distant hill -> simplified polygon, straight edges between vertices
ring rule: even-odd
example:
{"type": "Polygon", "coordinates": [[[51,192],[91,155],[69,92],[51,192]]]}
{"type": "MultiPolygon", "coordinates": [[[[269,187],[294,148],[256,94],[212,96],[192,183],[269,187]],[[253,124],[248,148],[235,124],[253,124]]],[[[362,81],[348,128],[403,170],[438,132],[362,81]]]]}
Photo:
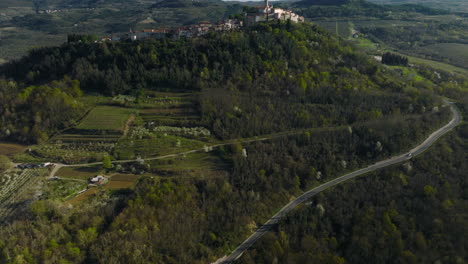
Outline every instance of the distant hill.
{"type": "Polygon", "coordinates": [[[219,0],[161,0],[163,1],[159,1],[152,6],[154,8],[177,8],[196,7],[204,7],[215,4],[224,4],[223,1],[219,0]]]}
{"type": "Polygon", "coordinates": [[[347,4],[351,2],[355,2],[355,0],[304,0],[302,1],[297,2],[298,7],[299,6],[303,6],[318,5],[340,5],[347,4]]]}

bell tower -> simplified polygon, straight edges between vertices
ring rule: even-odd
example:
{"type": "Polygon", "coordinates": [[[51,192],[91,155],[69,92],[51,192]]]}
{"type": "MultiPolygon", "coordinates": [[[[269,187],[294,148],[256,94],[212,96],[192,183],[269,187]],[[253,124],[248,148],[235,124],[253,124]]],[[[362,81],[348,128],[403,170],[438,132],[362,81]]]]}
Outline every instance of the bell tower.
{"type": "Polygon", "coordinates": [[[268,13],[270,12],[273,7],[274,6],[270,5],[269,0],[265,0],[265,12],[268,13]]]}

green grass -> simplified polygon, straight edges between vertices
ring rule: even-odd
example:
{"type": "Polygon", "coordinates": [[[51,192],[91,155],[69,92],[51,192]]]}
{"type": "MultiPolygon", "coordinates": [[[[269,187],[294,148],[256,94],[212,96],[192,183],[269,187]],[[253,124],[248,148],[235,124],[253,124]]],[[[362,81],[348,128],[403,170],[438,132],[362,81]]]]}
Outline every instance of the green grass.
{"type": "Polygon", "coordinates": [[[125,123],[128,119],[130,115],[136,111],[135,109],[127,108],[112,106],[98,106],[94,108],[76,128],[86,130],[106,130],[123,131],[125,123]]]}
{"type": "Polygon", "coordinates": [[[60,180],[56,181],[47,181],[44,194],[44,198],[54,200],[65,201],[72,198],[74,196],[80,191],[86,188],[87,184],[88,183],[75,181],[65,180],[60,180]]]}
{"type": "Polygon", "coordinates": [[[398,66],[388,66],[393,69],[397,69],[401,70],[403,76],[409,80],[413,81],[420,82],[426,81],[432,84],[434,84],[422,76],[417,73],[414,69],[408,67],[398,66]]]}
{"type": "Polygon", "coordinates": [[[377,44],[368,39],[360,37],[358,38],[352,39],[352,43],[353,43],[360,49],[364,50],[368,52],[376,51],[378,49],[377,44]]]}

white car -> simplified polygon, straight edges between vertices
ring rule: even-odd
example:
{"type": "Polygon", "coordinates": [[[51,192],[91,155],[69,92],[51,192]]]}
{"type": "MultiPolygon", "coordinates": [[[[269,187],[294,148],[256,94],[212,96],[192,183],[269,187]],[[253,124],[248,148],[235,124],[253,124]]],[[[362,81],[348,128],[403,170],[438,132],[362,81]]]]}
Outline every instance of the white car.
{"type": "Polygon", "coordinates": [[[409,159],[413,157],[413,154],[411,153],[409,153],[405,156],[409,159]]]}

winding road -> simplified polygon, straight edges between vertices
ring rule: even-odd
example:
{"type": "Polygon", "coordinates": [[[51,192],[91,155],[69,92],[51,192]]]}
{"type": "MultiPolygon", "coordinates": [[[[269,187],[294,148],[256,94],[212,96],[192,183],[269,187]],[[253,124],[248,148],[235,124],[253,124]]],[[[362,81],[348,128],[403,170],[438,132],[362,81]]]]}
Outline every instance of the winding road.
{"type": "Polygon", "coordinates": [[[243,255],[242,254],[267,232],[292,210],[302,203],[308,200],[312,197],[323,191],[346,181],[367,173],[375,171],[382,168],[403,162],[421,154],[430,147],[442,136],[458,125],[462,119],[458,111],[452,102],[444,101],[450,105],[453,114],[453,118],[449,123],[433,133],[422,143],[407,153],[378,162],[367,167],[342,176],[330,181],[310,190],[293,200],[285,206],[277,213],[272,217],[261,227],[234,250],[230,255],[218,260],[216,263],[228,264],[233,262],[243,255]]]}

